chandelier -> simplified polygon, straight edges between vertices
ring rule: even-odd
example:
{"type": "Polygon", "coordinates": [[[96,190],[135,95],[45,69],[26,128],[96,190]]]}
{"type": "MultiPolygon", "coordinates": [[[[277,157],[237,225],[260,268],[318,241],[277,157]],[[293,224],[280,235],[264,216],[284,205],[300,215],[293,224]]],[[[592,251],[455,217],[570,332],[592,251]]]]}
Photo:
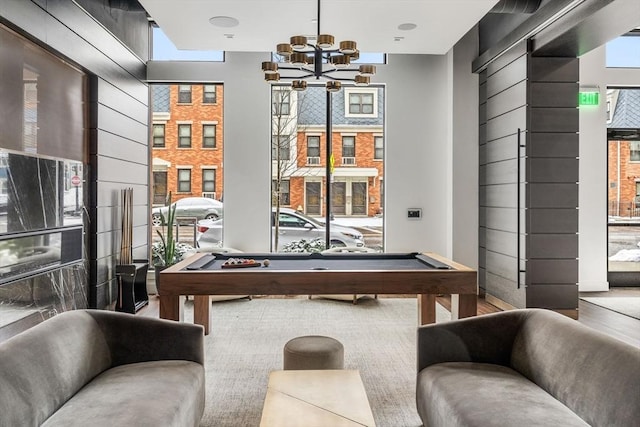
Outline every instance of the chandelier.
{"type": "Polygon", "coordinates": [[[276,54],[282,58],[282,62],[266,61],[261,63],[266,82],[273,83],[282,80],[291,80],[292,89],[303,92],[307,87],[306,79],[313,78],[326,81],[326,91],[331,92],[338,92],[341,88],[341,81],[353,82],[357,86],[369,86],[370,78],[377,71],[374,65],[363,64],[356,68],[350,63],[360,58],[356,41],[347,40],[341,41],[336,48],[334,36],[329,34],[322,34],[320,30],[320,0],[317,1],[317,32],[314,45],[306,36],[300,35],[291,37],[289,43],[277,44],[276,54]],[[286,70],[281,76],[280,70],[286,70]]]}

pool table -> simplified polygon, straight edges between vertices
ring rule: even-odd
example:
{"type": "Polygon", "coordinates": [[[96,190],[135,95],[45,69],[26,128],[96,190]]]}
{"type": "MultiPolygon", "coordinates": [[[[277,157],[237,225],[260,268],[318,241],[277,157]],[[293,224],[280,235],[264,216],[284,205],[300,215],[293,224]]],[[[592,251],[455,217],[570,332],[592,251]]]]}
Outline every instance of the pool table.
{"type": "Polygon", "coordinates": [[[206,335],[210,330],[210,306],[209,295],[232,295],[237,294],[262,295],[361,294],[418,294],[418,324],[435,323],[435,299],[438,294],[452,294],[452,318],[462,318],[476,315],[477,305],[477,271],[433,253],[268,253],[256,254],[246,253],[218,254],[198,253],[161,272],[159,293],[160,307],[160,317],[165,319],[182,320],[182,306],[180,296],[194,295],[194,323],[204,325],[206,335]],[[254,260],[254,266],[229,264],[232,259],[254,260]]]}

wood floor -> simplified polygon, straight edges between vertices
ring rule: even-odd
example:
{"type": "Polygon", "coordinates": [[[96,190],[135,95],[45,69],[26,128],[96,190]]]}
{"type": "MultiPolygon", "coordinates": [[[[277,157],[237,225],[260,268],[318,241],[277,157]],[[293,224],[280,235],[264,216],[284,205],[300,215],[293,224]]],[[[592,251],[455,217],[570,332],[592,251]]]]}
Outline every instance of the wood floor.
{"type": "MultiPolygon", "coordinates": [[[[579,322],[587,326],[600,331],[615,338],[640,348],[640,320],[624,315],[615,312],[581,300],[579,302],[579,322]]],[[[143,316],[159,317],[158,297],[154,295],[150,295],[150,304],[137,313],[143,316]]],[[[619,289],[613,288],[608,292],[597,296],[621,296],[625,295],[640,296],[640,288],[623,288],[619,289]]],[[[478,298],[478,315],[482,315],[500,311],[500,309],[488,303],[481,297],[478,298]]],[[[439,296],[436,300],[449,311],[451,304],[449,296],[439,296]]],[[[261,298],[307,298],[307,296],[266,296],[261,298]]],[[[380,298],[403,297],[398,295],[379,295],[380,298]]],[[[408,295],[406,297],[412,297],[408,295]]]]}

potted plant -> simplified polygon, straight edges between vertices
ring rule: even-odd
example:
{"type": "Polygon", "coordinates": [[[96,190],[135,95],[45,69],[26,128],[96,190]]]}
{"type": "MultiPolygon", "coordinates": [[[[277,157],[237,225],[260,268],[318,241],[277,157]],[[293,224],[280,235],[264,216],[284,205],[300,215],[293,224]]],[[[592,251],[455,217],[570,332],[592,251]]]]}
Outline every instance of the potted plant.
{"type": "Polygon", "coordinates": [[[167,217],[163,219],[162,231],[155,229],[160,239],[152,244],[152,259],[155,271],[155,280],[156,288],[159,289],[160,281],[160,272],[165,269],[178,262],[187,254],[193,250],[193,247],[187,244],[176,241],[176,236],[174,232],[174,228],[176,224],[176,205],[172,205],[172,196],[170,191],[166,200],[169,207],[167,217]]]}

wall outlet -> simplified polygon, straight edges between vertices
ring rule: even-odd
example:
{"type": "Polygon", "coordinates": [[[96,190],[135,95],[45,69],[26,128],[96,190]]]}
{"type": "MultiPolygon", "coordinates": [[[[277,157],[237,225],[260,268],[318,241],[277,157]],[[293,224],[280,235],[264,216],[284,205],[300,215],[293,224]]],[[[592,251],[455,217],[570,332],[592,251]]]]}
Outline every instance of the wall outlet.
{"type": "Polygon", "coordinates": [[[410,219],[420,219],[422,215],[422,209],[418,208],[409,208],[407,211],[407,218],[410,219]]]}

